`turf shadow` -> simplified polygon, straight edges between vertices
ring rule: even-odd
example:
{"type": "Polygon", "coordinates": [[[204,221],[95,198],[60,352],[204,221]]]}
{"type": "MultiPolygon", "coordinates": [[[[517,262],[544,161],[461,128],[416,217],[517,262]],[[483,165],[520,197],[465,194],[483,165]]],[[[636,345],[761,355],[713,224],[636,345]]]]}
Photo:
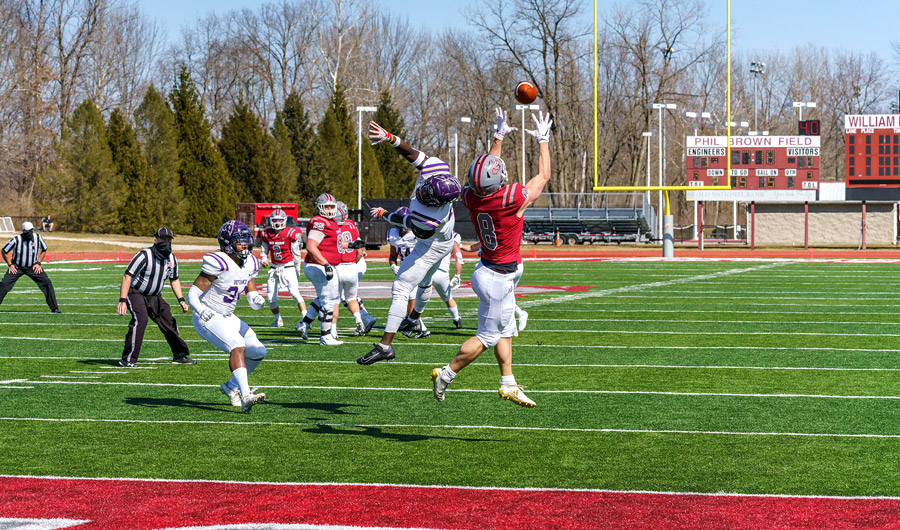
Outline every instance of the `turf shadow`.
{"type": "Polygon", "coordinates": [[[317,424],[309,429],[304,429],[305,433],[315,434],[338,435],[366,436],[383,440],[401,442],[415,442],[433,440],[453,440],[471,442],[495,442],[500,440],[496,440],[481,438],[470,438],[443,436],[433,436],[413,434],[389,433],[380,428],[363,426],[352,426],[352,425],[336,427],[332,425],[317,424]]]}
{"type": "MultiPolygon", "coordinates": [[[[334,403],[296,402],[277,402],[266,400],[266,405],[275,405],[290,409],[299,409],[324,412],[330,414],[357,414],[355,412],[344,410],[347,407],[362,407],[365,405],[334,403]]],[[[313,419],[322,419],[320,418],[310,418],[313,419]]]]}
{"type": "Polygon", "coordinates": [[[177,398],[161,398],[129,397],[124,400],[127,405],[146,407],[151,408],[168,407],[191,408],[221,412],[226,405],[230,409],[234,408],[239,412],[241,411],[235,407],[231,407],[228,403],[207,403],[177,398]]]}

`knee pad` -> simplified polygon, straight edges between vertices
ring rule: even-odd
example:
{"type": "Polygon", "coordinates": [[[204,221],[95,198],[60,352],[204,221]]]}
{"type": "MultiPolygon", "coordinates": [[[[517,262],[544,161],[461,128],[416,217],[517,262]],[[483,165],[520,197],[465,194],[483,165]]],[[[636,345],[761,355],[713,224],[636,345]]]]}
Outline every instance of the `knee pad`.
{"type": "Polygon", "coordinates": [[[245,357],[252,360],[256,361],[260,361],[264,359],[267,354],[267,350],[264,345],[257,345],[249,346],[245,347],[245,357]]]}

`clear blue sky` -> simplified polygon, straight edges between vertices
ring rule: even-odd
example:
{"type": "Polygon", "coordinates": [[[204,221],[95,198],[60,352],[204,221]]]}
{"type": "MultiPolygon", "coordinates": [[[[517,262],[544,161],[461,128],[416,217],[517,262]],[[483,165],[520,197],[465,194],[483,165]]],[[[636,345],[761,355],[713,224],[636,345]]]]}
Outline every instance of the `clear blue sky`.
{"type": "MultiPolygon", "coordinates": [[[[852,51],[875,52],[896,67],[896,56],[891,47],[891,40],[900,41],[900,3],[896,0],[731,0],[733,54],[749,50],[786,50],[808,43],[852,51]]],[[[229,10],[244,7],[255,8],[261,0],[140,0],[142,11],[162,22],[172,40],[176,37],[182,24],[210,11],[223,13],[229,10]]],[[[424,24],[437,30],[447,27],[465,27],[465,21],[459,10],[476,3],[467,0],[371,0],[398,14],[407,13],[413,23],[424,24]]],[[[726,0],[708,0],[710,22],[725,23],[726,0]]],[[[585,0],[586,16],[590,17],[593,0],[585,0]]],[[[606,0],[598,0],[601,12],[612,4],[606,0]]]]}

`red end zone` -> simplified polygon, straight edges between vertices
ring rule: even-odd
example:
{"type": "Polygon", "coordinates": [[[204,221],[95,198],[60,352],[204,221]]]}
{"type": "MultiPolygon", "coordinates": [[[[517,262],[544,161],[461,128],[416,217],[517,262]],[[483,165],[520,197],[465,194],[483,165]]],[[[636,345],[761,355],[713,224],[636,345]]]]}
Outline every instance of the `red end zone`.
{"type": "Polygon", "coordinates": [[[900,528],[900,499],[748,496],[561,490],[523,490],[367,485],[291,484],[12,477],[0,477],[0,518],[89,520],[73,529],[129,529],[138,530],[244,524],[271,525],[298,524],[361,528],[365,527],[472,530],[495,529],[668,529],[875,528],[900,528]]]}

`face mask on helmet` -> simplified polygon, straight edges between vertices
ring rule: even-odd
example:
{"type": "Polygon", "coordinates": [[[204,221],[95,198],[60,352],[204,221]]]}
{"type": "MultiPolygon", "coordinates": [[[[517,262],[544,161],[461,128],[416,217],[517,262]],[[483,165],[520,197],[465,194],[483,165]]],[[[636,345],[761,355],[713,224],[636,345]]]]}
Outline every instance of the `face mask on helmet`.
{"type": "Polygon", "coordinates": [[[422,182],[416,191],[416,199],[423,204],[434,207],[452,202],[458,198],[461,191],[461,187],[457,178],[448,173],[434,175],[422,182]]]}
{"type": "Polygon", "coordinates": [[[484,197],[491,195],[507,184],[508,178],[505,163],[498,157],[488,154],[484,154],[476,158],[470,165],[467,171],[467,176],[468,184],[477,195],[484,197]]]}
{"type": "Polygon", "coordinates": [[[270,226],[275,230],[283,230],[286,226],[287,220],[287,216],[285,212],[281,209],[275,209],[272,213],[269,218],[270,226]]]}
{"type": "Polygon", "coordinates": [[[336,206],[336,213],[335,220],[337,224],[342,225],[346,222],[349,217],[348,209],[345,203],[339,201],[336,206]]]}
{"type": "Polygon", "coordinates": [[[337,202],[332,194],[324,193],[318,196],[315,202],[318,214],[319,215],[326,218],[331,219],[335,217],[337,213],[337,202]]]}
{"type": "Polygon", "coordinates": [[[253,237],[248,227],[243,223],[239,221],[228,221],[219,228],[218,239],[221,251],[237,256],[243,261],[250,255],[253,245],[253,237]]]}

